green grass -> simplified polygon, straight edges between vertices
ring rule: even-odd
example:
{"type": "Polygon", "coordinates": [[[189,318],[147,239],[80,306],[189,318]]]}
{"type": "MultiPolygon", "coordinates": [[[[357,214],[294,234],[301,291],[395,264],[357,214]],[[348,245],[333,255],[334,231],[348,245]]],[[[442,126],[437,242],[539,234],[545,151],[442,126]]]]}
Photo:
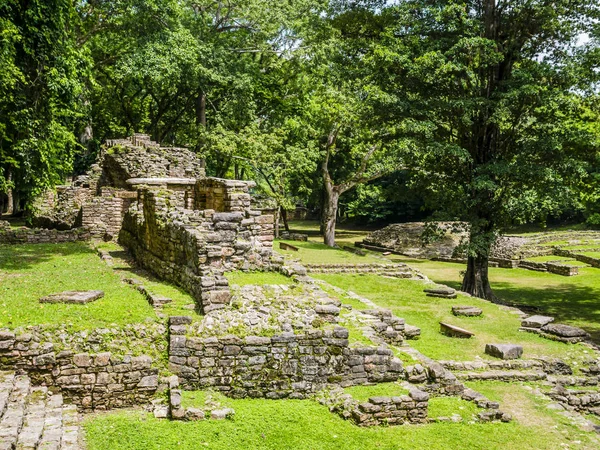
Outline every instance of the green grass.
{"type": "MultiPolygon", "coordinates": [[[[503,300],[515,304],[530,305],[539,308],[542,313],[556,317],[556,322],[565,323],[583,328],[590,333],[596,342],[600,342],[600,269],[588,267],[579,268],[579,275],[572,277],[566,277],[549,273],[517,269],[490,268],[489,272],[492,288],[497,296],[503,300]]],[[[412,267],[420,270],[432,280],[456,288],[460,288],[460,271],[465,270],[465,266],[461,264],[412,259],[395,256],[393,260],[407,263],[412,267]]]]}
{"type": "Polygon", "coordinates": [[[97,248],[107,251],[113,259],[112,269],[118,273],[123,278],[134,278],[142,282],[147,289],[154,294],[166,297],[172,299],[172,302],[164,305],[161,310],[167,316],[187,315],[197,319],[198,317],[191,305],[195,305],[194,298],[183,289],[168,282],[159,280],[146,271],[141,270],[133,265],[125,249],[117,243],[112,242],[103,242],[95,244],[97,248]]]}
{"type": "Polygon", "coordinates": [[[438,359],[471,360],[477,357],[488,358],[484,353],[485,343],[518,343],[524,346],[524,358],[547,355],[559,357],[569,361],[573,359],[582,359],[586,357],[588,349],[582,345],[569,345],[545,339],[531,333],[519,332],[520,320],[518,316],[484,300],[462,296],[456,299],[445,299],[428,297],[423,293],[424,283],[413,280],[385,278],[375,275],[318,274],[314,276],[347,290],[351,290],[370,299],[380,306],[391,310],[398,316],[406,319],[407,323],[420,327],[422,331],[420,340],[409,342],[412,346],[431,358],[438,359]],[[475,336],[469,339],[460,339],[448,337],[439,332],[439,321],[447,322],[474,332],[475,336]],[[451,306],[461,304],[477,306],[483,310],[483,317],[455,317],[451,312],[451,306]]]}
{"type": "Polygon", "coordinates": [[[299,259],[300,262],[306,264],[319,264],[323,263],[336,264],[384,263],[387,262],[376,254],[368,251],[364,257],[351,252],[344,250],[329,247],[320,243],[310,241],[306,242],[288,241],[283,241],[298,247],[300,251],[281,250],[278,246],[277,241],[275,246],[278,252],[290,259],[299,259]]]}
{"type": "Polygon", "coordinates": [[[294,284],[294,281],[290,278],[276,272],[262,272],[254,271],[252,272],[236,271],[226,272],[225,275],[231,285],[235,284],[240,286],[249,285],[289,285],[294,284]]]}
{"type": "Polygon", "coordinates": [[[90,329],[107,326],[113,324],[119,325],[157,320],[156,314],[142,295],[135,290],[121,282],[119,276],[100,259],[93,250],[82,243],[66,243],[61,244],[5,245],[0,247],[0,326],[16,327],[20,326],[45,324],[54,325],[66,324],[76,329],[90,329]],[[105,294],[104,298],[85,305],[39,304],[39,297],[67,290],[103,290],[105,294]]]}
{"type": "Polygon", "coordinates": [[[231,399],[227,398],[222,394],[218,392],[208,391],[182,391],[182,407],[186,408],[191,407],[203,409],[206,405],[206,401],[210,398],[212,402],[216,402],[220,403],[222,407],[230,407],[231,399]]]}
{"type": "MultiPolygon", "coordinates": [[[[234,420],[188,422],[160,420],[143,411],[121,411],[86,417],[84,425],[89,450],[125,450],[194,449],[203,448],[233,450],[292,450],[363,450],[367,449],[398,450],[421,448],[436,450],[457,450],[461,449],[486,450],[502,449],[549,450],[562,449],[565,442],[573,449],[598,449],[597,437],[592,433],[584,433],[561,417],[536,405],[518,385],[502,385],[503,398],[523,398],[527,401],[517,407],[523,408],[518,420],[509,423],[482,424],[478,423],[437,423],[428,425],[361,428],[329,412],[326,406],[307,400],[275,400],[255,399],[229,400],[236,413],[234,420]]],[[[457,412],[466,416],[472,414],[472,408],[453,399],[433,399],[432,413],[448,416],[455,406],[466,408],[457,412]]]]}
{"type": "Polygon", "coordinates": [[[391,397],[404,395],[408,393],[408,390],[402,387],[397,383],[391,382],[386,383],[381,383],[373,385],[363,385],[348,387],[344,389],[344,392],[351,395],[357,401],[364,402],[372,397],[379,396],[391,397]]]}
{"type": "Polygon", "coordinates": [[[450,417],[456,414],[460,415],[462,419],[466,421],[473,420],[477,413],[483,411],[477,407],[475,403],[463,400],[457,397],[431,397],[429,403],[428,416],[432,418],[446,417],[450,417]]]}

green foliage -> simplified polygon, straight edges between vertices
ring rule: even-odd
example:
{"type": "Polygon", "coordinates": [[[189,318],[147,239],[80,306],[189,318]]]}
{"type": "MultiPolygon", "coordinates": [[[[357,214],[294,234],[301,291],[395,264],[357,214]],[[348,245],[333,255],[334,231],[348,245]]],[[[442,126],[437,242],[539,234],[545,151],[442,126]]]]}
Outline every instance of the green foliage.
{"type": "Polygon", "coordinates": [[[73,157],[79,146],[74,134],[81,125],[83,114],[84,78],[87,73],[88,63],[87,53],[77,46],[73,23],[77,20],[73,2],[58,0],[25,2],[10,0],[1,4],[0,44],[0,191],[5,193],[12,189],[26,202],[46,188],[62,181],[72,168],[73,157]]]}

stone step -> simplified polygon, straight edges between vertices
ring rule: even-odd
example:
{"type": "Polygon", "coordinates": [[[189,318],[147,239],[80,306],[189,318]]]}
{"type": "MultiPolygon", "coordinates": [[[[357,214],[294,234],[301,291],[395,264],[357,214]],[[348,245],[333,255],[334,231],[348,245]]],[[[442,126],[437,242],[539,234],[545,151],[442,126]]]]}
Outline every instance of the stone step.
{"type": "Polygon", "coordinates": [[[44,425],[47,392],[47,388],[43,387],[33,387],[30,392],[27,401],[26,413],[24,419],[23,426],[19,433],[17,442],[16,449],[21,450],[35,450],[41,437],[44,425]]]}
{"type": "Polygon", "coordinates": [[[13,450],[16,446],[17,440],[25,419],[27,398],[30,390],[30,381],[28,377],[23,375],[14,376],[14,383],[7,402],[4,413],[0,419],[0,450],[13,450]]]}
{"type": "Polygon", "coordinates": [[[63,398],[61,394],[53,394],[45,387],[32,387],[29,378],[24,375],[16,375],[9,373],[0,373],[0,450],[74,450],[82,448],[80,444],[80,417],[75,405],[63,405],[63,398]]]}

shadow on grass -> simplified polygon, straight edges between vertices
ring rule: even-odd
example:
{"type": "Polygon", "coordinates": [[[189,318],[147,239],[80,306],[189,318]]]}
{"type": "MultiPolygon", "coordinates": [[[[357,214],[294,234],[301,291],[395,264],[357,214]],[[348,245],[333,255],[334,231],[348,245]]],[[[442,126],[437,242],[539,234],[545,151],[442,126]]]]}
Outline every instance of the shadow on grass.
{"type": "Polygon", "coordinates": [[[59,244],[29,244],[7,245],[0,245],[0,270],[16,271],[29,269],[38,264],[40,264],[59,257],[67,257],[79,254],[92,254],[95,252],[83,243],[61,243],[59,244]]]}
{"type": "MultiPolygon", "coordinates": [[[[492,282],[492,288],[495,294],[503,301],[509,304],[524,305],[532,307],[532,311],[537,308],[537,313],[555,317],[555,322],[570,322],[584,329],[591,334],[592,338],[595,342],[600,343],[600,290],[584,286],[565,283],[557,286],[533,287],[520,286],[506,282],[492,282]]],[[[438,282],[456,288],[460,288],[460,284],[454,281],[435,280],[438,282]]]]}

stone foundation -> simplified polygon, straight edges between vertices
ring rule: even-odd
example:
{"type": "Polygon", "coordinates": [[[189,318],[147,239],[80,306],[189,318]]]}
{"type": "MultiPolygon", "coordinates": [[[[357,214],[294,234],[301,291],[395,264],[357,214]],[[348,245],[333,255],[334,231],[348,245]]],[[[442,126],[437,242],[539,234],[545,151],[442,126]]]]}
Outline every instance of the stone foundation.
{"type": "Polygon", "coordinates": [[[385,348],[367,347],[353,348],[349,346],[347,329],[340,327],[328,331],[310,330],[302,334],[286,333],[270,337],[252,336],[241,338],[235,336],[198,338],[186,335],[187,326],[192,319],[185,317],[170,317],[169,369],[178,376],[183,387],[187,389],[216,389],[232,397],[304,398],[330,385],[352,386],[373,382],[396,381],[403,375],[402,362],[393,356],[392,351],[385,348]]]}
{"type": "Polygon", "coordinates": [[[21,227],[16,228],[12,228],[8,222],[0,221],[0,244],[36,244],[59,243],[85,241],[89,240],[93,237],[90,229],[86,227],[67,230],[46,229],[21,227]]]}

